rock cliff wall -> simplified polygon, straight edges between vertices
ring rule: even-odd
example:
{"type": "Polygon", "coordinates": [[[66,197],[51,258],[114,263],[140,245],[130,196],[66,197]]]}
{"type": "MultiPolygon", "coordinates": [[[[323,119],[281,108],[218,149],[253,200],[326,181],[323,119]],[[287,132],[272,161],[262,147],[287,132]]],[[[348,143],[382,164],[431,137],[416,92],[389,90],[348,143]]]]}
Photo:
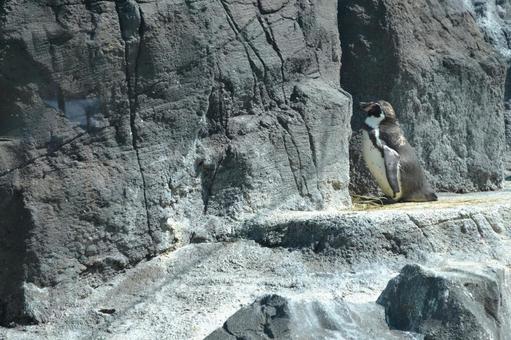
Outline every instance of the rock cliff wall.
{"type": "Polygon", "coordinates": [[[507,65],[507,71],[505,85],[504,101],[505,109],[504,113],[505,117],[506,137],[506,151],[504,159],[505,175],[508,179],[511,175],[511,66],[511,2],[507,0],[487,1],[473,1],[466,5],[476,18],[479,25],[483,31],[485,40],[495,47],[500,54],[502,59],[507,65]]]}
{"type": "MultiPolygon", "coordinates": [[[[353,100],[382,98],[394,103],[410,143],[415,146],[433,184],[439,189],[458,192],[498,189],[503,177],[505,142],[504,100],[511,98],[511,86],[504,68],[509,61],[509,1],[492,1],[300,0],[211,0],[114,1],[0,0],[0,324],[45,322],[55,310],[55,303],[74,295],[57,296],[61,286],[72,287],[76,281],[108,280],[143,260],[192,243],[226,241],[234,237],[253,238],[272,248],[300,248],[303,235],[314,252],[323,253],[330,241],[342,246],[346,235],[329,235],[329,224],[310,229],[308,219],[298,226],[301,234],[268,232],[269,225],[244,223],[254,215],[265,216],[276,210],[338,210],[350,207],[349,184],[353,193],[367,193],[375,189],[359,156],[356,133],[350,146],[351,132],[360,129],[361,117],[352,113],[353,100]]],[[[381,226],[383,238],[413,225],[401,219],[389,235],[389,226],[381,226]]],[[[357,257],[363,246],[350,251],[350,258],[357,257]]],[[[377,250],[366,259],[381,257],[377,250]]]]}
{"type": "Polygon", "coordinates": [[[132,0],[79,2],[2,0],[0,16],[0,253],[0,320],[31,319],[24,311],[25,281],[42,288],[92,272],[105,275],[191,240],[213,239],[231,227],[217,218],[239,219],[245,214],[274,208],[308,210],[348,207],[350,203],[348,192],[348,142],[350,135],[351,97],[339,87],[339,73],[341,53],[336,21],[336,3],[328,1],[163,1],[138,3],[132,0]]]}

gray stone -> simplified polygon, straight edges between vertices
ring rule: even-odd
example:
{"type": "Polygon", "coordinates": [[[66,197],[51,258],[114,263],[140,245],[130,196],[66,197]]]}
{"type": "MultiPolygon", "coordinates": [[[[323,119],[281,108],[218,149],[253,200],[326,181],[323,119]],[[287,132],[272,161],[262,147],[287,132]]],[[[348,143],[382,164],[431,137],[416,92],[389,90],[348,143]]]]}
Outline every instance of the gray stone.
{"type": "Polygon", "coordinates": [[[508,68],[506,78],[504,92],[505,109],[504,116],[505,120],[506,150],[504,157],[505,178],[509,180],[511,177],[511,4],[510,0],[487,1],[475,0],[468,6],[476,19],[484,34],[485,40],[494,47],[500,54],[502,58],[506,63],[508,68]]]}
{"type": "Polygon", "coordinates": [[[489,198],[499,196],[505,201],[510,194],[502,193],[486,196],[481,194],[472,196],[441,194],[438,202],[417,204],[403,203],[390,206],[362,207],[362,211],[354,211],[323,213],[310,213],[292,212],[268,214],[261,214],[248,221],[238,230],[241,237],[254,240],[260,244],[269,247],[285,247],[291,249],[306,249],[319,254],[337,255],[339,262],[353,263],[387,259],[398,256],[413,260],[422,260],[432,253],[473,251],[478,253],[495,254],[494,246],[500,242],[501,235],[509,233],[502,221],[507,220],[511,215],[511,211],[506,202],[489,198]],[[475,206],[471,204],[471,198],[479,197],[475,206]]]}
{"type": "MultiPolygon", "coordinates": [[[[427,268],[436,268],[437,273],[454,277],[459,273],[459,282],[488,283],[501,282],[503,270],[511,265],[511,202],[509,192],[456,195],[441,194],[439,202],[414,204],[398,204],[368,209],[357,205],[354,212],[282,212],[259,217],[259,222],[266,218],[266,228],[258,226],[261,241],[233,240],[229,242],[190,244],[118,272],[113,276],[98,277],[91,272],[85,272],[77,280],[61,282],[51,287],[31,287],[31,310],[35,317],[43,316],[46,322],[35,325],[0,329],[0,339],[137,339],[146,338],[177,339],[203,339],[214,332],[219,337],[230,338],[221,327],[231,316],[267,295],[278,295],[285,298],[289,313],[289,331],[306,339],[354,338],[363,340],[382,339],[423,339],[425,335],[390,329],[385,320],[385,309],[375,302],[391,279],[407,264],[419,264],[427,268]],[[316,244],[310,240],[332,240],[332,244],[316,252],[310,250],[316,244]],[[338,221],[349,217],[351,230],[338,221]],[[307,230],[304,226],[306,220],[312,221],[307,230]],[[295,239],[290,238],[293,232],[298,234],[295,239]]],[[[497,314],[502,318],[509,295],[504,286],[498,283],[504,304],[497,314]]],[[[495,304],[489,300],[490,313],[495,304]]],[[[459,292],[470,288],[461,286],[459,292]]],[[[260,324],[251,320],[248,324],[260,324]]]]}
{"type": "MultiPolygon", "coordinates": [[[[304,0],[205,0],[119,1],[0,0],[0,326],[0,338],[138,339],[143,338],[201,339],[215,331],[212,336],[231,338],[230,332],[287,336],[293,334],[318,338],[397,339],[421,338],[416,334],[389,330],[376,297],[398,269],[409,262],[438,265],[445,259],[495,260],[508,266],[511,212],[508,193],[456,197],[443,195],[435,204],[388,206],[350,210],[348,158],[352,97],[339,87],[341,59],[336,1],[304,0]],[[257,298],[270,294],[282,297],[263,302],[257,298]],[[236,319],[217,329],[237,311],[236,319]]],[[[342,39],[345,44],[343,75],[355,74],[364,80],[348,84],[356,95],[386,95],[403,115],[402,122],[436,184],[447,183],[442,189],[461,191],[496,188],[501,178],[501,154],[504,134],[501,111],[503,68],[490,46],[504,46],[484,24],[493,13],[506,23],[510,2],[498,0],[495,7],[435,1],[428,7],[425,1],[368,0],[357,8],[354,1],[340,1],[342,39]],[[359,38],[369,55],[357,52],[359,38]],[[381,65],[387,67],[380,80],[375,79],[381,65]],[[375,14],[373,4],[382,4],[375,14]]],[[[363,192],[371,185],[361,168],[353,174],[351,189],[363,192]]],[[[359,156],[356,148],[350,149],[353,159],[359,156]]]]}
{"type": "Polygon", "coordinates": [[[48,321],[51,314],[51,309],[52,307],[50,301],[51,300],[50,293],[50,289],[46,288],[40,288],[35,285],[31,283],[25,283],[23,287],[23,291],[25,298],[25,302],[24,311],[27,318],[28,319],[38,323],[48,321]]]}
{"type": "MultiPolygon", "coordinates": [[[[505,148],[503,106],[503,85],[505,81],[505,66],[501,57],[485,39],[466,1],[415,1],[408,3],[392,0],[340,1],[339,18],[341,41],[343,49],[341,83],[354,97],[354,102],[371,100],[375,98],[387,100],[393,105],[406,137],[415,149],[425,168],[429,180],[439,191],[464,192],[483,190],[493,190],[501,186],[503,175],[503,153],[505,148]]],[[[362,180],[367,174],[357,154],[352,151],[351,164],[351,175],[357,183],[351,188],[356,194],[374,193],[374,185],[368,185],[362,180]]],[[[355,131],[361,127],[362,115],[355,112],[351,121],[355,131]]],[[[351,150],[358,150],[359,145],[353,145],[351,150]]]]}
{"type": "Polygon", "coordinates": [[[241,309],[228,319],[224,324],[221,330],[217,330],[209,336],[204,339],[208,340],[221,339],[219,336],[225,333],[237,339],[281,339],[290,338],[290,332],[289,328],[290,318],[287,300],[280,296],[275,295],[266,296],[246,307],[241,309]]]}
{"type": "Polygon", "coordinates": [[[382,319],[378,320],[381,311],[374,303],[364,304],[353,304],[342,301],[326,301],[317,300],[309,301],[289,299],[278,295],[269,295],[255,301],[250,305],[242,308],[234,314],[224,323],[223,327],[216,330],[204,339],[209,340],[232,339],[293,339],[304,340],[312,338],[317,339],[348,339],[371,340],[376,336],[380,339],[419,339],[417,334],[390,331],[383,323],[382,319]]]}
{"type": "Polygon", "coordinates": [[[391,328],[400,330],[417,332],[425,335],[425,339],[507,339],[511,331],[510,317],[511,313],[511,292],[507,284],[509,277],[509,270],[504,266],[486,266],[479,264],[468,264],[464,263],[450,268],[442,268],[434,270],[415,265],[408,265],[403,268],[398,276],[390,281],[388,285],[379,298],[377,302],[385,307],[386,319],[391,328]]]}
{"type": "Polygon", "coordinates": [[[31,319],[24,307],[24,282],[43,288],[93,273],[103,278],[159,253],[187,244],[218,239],[217,230],[231,230],[230,222],[261,209],[285,208],[306,210],[348,207],[348,141],[350,134],[351,96],[339,88],[340,50],[335,2],[293,0],[280,2],[226,1],[176,1],[140,2],[129,0],[71,3],[59,1],[0,1],[0,249],[0,323],[31,319]],[[210,216],[226,219],[209,226],[210,216]]]}

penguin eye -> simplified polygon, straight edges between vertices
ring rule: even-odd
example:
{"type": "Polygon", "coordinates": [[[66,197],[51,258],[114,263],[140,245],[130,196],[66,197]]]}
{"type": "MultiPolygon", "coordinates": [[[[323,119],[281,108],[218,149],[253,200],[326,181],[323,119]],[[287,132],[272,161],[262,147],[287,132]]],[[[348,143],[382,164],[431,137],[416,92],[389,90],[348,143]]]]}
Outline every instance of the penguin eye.
{"type": "Polygon", "coordinates": [[[370,115],[375,117],[378,118],[384,117],[384,113],[381,107],[378,103],[375,103],[371,109],[369,113],[370,115]]]}

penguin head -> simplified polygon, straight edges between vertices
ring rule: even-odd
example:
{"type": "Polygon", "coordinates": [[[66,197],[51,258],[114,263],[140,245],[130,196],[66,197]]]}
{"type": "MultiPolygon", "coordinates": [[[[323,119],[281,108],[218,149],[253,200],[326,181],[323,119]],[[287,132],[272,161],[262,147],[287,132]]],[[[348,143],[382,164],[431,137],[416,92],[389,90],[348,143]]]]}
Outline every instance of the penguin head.
{"type": "Polygon", "coordinates": [[[378,128],[380,124],[384,121],[391,123],[396,123],[396,118],[395,113],[390,103],[381,100],[374,102],[361,102],[360,105],[361,110],[368,114],[364,122],[371,128],[378,128]]]}

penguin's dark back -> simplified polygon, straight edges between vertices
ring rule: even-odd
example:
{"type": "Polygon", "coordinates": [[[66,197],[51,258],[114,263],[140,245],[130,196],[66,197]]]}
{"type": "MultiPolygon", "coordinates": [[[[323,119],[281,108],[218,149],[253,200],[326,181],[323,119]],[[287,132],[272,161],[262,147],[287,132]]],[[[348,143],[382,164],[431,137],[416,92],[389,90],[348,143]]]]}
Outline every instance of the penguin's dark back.
{"type": "Polygon", "coordinates": [[[436,200],[436,196],[433,190],[427,180],[424,172],[414,149],[408,142],[404,136],[402,130],[397,122],[384,122],[380,126],[380,137],[388,146],[397,151],[400,157],[401,186],[403,189],[401,201],[427,201],[436,200]]]}

